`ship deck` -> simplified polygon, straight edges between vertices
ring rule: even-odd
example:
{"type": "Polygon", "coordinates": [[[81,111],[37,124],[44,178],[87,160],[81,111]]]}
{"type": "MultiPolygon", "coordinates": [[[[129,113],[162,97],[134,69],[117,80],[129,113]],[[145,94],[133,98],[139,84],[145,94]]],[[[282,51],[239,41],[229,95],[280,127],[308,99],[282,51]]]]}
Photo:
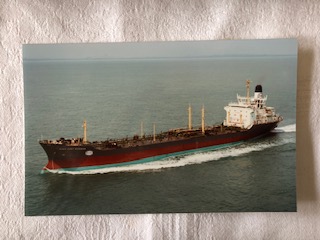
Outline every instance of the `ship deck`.
{"type": "Polygon", "coordinates": [[[89,145],[94,148],[103,150],[121,148],[125,148],[141,146],[160,143],[175,141],[199,137],[217,135],[246,131],[248,129],[243,129],[236,127],[226,127],[222,125],[216,125],[214,126],[207,126],[205,129],[205,133],[202,133],[201,127],[197,128],[191,130],[182,128],[174,129],[154,135],[145,135],[141,136],[135,135],[129,138],[112,139],[108,139],[103,141],[83,142],[82,138],[71,139],[67,139],[61,138],[58,140],[42,140],[38,142],[45,145],[55,145],[75,147],[87,146],[89,145]]]}

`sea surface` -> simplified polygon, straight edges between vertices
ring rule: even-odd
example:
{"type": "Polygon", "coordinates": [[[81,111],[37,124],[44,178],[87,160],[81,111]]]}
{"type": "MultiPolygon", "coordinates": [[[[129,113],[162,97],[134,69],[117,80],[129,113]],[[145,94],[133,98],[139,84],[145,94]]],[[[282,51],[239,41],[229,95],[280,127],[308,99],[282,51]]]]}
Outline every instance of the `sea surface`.
{"type": "Polygon", "coordinates": [[[243,58],[234,58],[147,60],[110,61],[105,60],[67,61],[24,61],[26,147],[25,156],[25,215],[33,215],[117,214],[158,213],[233,212],[244,211],[296,211],[296,71],[296,57],[265,57],[243,58]],[[225,118],[224,106],[236,100],[236,94],[246,95],[245,80],[250,78],[252,95],[256,84],[262,84],[264,95],[268,95],[267,105],[272,106],[284,117],[284,121],[268,136],[228,148],[169,158],[145,164],[76,173],[52,173],[40,174],[47,161],[47,157],[37,140],[79,137],[83,135],[82,123],[86,118],[88,139],[91,141],[130,136],[140,133],[140,126],[143,121],[145,134],[152,134],[154,122],[158,132],[188,126],[188,107],[190,103],[193,110],[193,125],[201,125],[201,106],[205,106],[205,121],[207,125],[220,124],[225,118]]]}

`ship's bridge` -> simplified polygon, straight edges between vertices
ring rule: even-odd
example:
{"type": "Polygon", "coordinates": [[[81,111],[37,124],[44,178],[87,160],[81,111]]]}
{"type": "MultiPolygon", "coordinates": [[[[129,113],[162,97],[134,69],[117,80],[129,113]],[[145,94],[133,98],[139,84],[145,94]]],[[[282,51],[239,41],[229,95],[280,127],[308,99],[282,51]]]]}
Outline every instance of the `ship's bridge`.
{"type": "Polygon", "coordinates": [[[267,98],[267,96],[264,97],[260,96],[261,97],[257,96],[251,97],[249,99],[246,97],[241,96],[238,94],[237,93],[238,106],[243,106],[254,107],[261,108],[265,106],[266,106],[267,98]]]}

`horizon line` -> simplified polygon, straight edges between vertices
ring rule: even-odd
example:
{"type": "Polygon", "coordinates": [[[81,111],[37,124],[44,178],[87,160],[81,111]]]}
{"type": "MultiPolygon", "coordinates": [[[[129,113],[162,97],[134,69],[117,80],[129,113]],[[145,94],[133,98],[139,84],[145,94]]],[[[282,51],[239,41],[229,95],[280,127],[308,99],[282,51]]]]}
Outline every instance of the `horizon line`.
{"type": "Polygon", "coordinates": [[[141,57],[135,58],[137,57],[119,58],[110,58],[100,57],[94,58],[96,57],[74,58],[23,58],[23,61],[34,62],[39,62],[44,61],[48,62],[53,61],[51,62],[58,61],[103,61],[110,62],[115,61],[113,62],[122,61],[137,61],[146,60],[155,61],[160,60],[158,61],[173,60],[208,60],[212,59],[243,58],[280,58],[293,57],[297,57],[297,54],[269,54],[271,55],[265,54],[257,55],[251,54],[253,55],[217,55],[213,56],[187,57],[141,57]]]}

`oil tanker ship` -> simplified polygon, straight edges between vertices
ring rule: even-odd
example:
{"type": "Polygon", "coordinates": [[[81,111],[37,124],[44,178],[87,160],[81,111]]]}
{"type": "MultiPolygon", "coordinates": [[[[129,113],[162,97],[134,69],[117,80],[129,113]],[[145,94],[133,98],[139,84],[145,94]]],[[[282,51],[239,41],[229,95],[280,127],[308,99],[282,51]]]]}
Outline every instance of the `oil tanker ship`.
{"type": "Polygon", "coordinates": [[[138,135],[128,138],[100,141],[95,141],[91,142],[87,140],[86,131],[87,124],[85,120],[83,125],[84,133],[82,138],[77,138],[67,139],[61,138],[57,140],[40,140],[39,142],[45,151],[48,157],[48,162],[43,171],[58,172],[62,170],[67,171],[79,171],[119,166],[142,163],[159,160],[170,156],[174,156],[186,154],[197,151],[201,151],[224,147],[267,134],[276,127],[283,119],[280,115],[276,114],[274,108],[266,106],[267,96],[263,96],[261,84],[256,86],[254,96],[250,96],[250,80],[246,81],[246,96],[241,96],[237,95],[237,102],[230,103],[224,108],[226,112],[226,117],[222,124],[218,125],[205,126],[204,106],[202,109],[202,122],[200,127],[192,127],[192,111],[189,105],[189,123],[187,128],[172,129],[167,131],[156,134],[154,125],[152,135],[138,135]]]}

